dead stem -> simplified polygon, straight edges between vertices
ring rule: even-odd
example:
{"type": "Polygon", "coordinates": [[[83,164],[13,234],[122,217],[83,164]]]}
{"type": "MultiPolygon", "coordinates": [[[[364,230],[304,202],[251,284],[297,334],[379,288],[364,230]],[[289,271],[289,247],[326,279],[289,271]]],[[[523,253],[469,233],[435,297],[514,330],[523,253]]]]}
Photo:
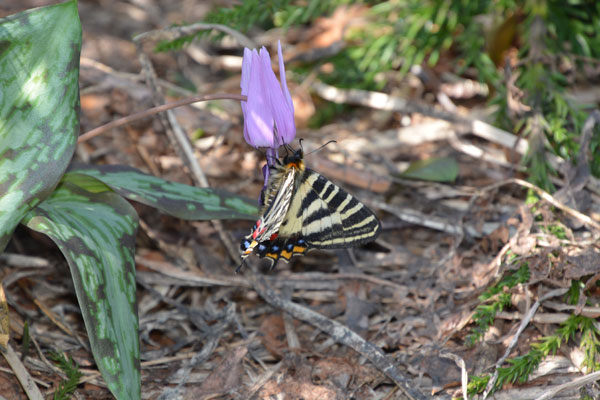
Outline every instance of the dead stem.
{"type": "Polygon", "coordinates": [[[102,134],[112,129],[129,124],[136,121],[156,114],[162,112],[186,105],[204,101],[228,99],[233,100],[246,101],[246,96],[236,94],[224,93],[215,93],[217,94],[198,95],[161,105],[133,114],[110,122],[106,124],[91,130],[79,136],[77,143],[82,143],[102,134]]]}

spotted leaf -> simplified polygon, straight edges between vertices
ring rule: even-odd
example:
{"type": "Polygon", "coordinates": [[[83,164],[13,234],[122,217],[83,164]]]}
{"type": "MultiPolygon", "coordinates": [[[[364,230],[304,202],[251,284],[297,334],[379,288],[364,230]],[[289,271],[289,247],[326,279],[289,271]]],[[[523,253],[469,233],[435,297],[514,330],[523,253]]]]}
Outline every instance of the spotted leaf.
{"type": "Polygon", "coordinates": [[[56,189],[52,195],[27,214],[23,221],[28,227],[47,235],[56,243],[68,262],[94,357],[98,367],[113,394],[119,399],[140,399],[140,376],[138,326],[134,256],[135,235],[138,224],[138,217],[132,206],[118,194],[92,177],[82,175],[75,179],[64,181],[56,189]]]}
{"type": "Polygon", "coordinates": [[[132,167],[115,165],[91,165],[75,164],[70,167],[69,172],[92,176],[101,181],[126,198],[154,207],[166,213],[183,219],[196,220],[219,219],[243,219],[254,220],[258,211],[256,201],[238,196],[219,189],[209,188],[200,188],[174,182],[167,181],[144,173],[132,167]]]}
{"type": "Polygon", "coordinates": [[[81,30],[76,1],[70,1],[62,4],[30,10],[0,19],[0,252],[4,249],[15,227],[27,212],[50,194],[59,181],[72,157],[79,128],[79,93],[78,85],[79,57],[81,45],[81,30]]]}

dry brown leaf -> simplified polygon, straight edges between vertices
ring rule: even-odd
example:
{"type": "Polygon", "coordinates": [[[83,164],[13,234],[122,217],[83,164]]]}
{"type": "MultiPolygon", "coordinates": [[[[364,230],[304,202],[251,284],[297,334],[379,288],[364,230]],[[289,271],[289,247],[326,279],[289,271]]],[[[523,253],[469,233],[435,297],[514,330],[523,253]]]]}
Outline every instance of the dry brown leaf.
{"type": "Polygon", "coordinates": [[[361,5],[347,6],[344,5],[337,8],[330,17],[323,17],[316,20],[312,28],[307,31],[305,36],[308,40],[303,41],[302,44],[305,47],[312,48],[327,47],[338,41],[343,40],[344,34],[347,27],[363,15],[368,9],[361,5]]]}
{"type": "Polygon", "coordinates": [[[246,347],[237,347],[227,354],[225,358],[221,362],[204,381],[199,387],[193,387],[185,394],[184,399],[189,400],[196,399],[201,396],[223,394],[230,393],[240,387],[244,373],[242,361],[248,351],[246,347]]]}
{"type": "Polygon", "coordinates": [[[572,256],[566,256],[566,260],[569,264],[565,272],[565,277],[571,279],[579,279],[584,276],[596,274],[600,272],[600,253],[592,248],[588,248],[578,255],[572,256]]]}
{"type": "Polygon", "coordinates": [[[413,364],[417,364],[420,370],[422,371],[431,378],[433,383],[432,390],[432,395],[446,388],[453,387],[460,385],[460,370],[452,360],[433,354],[424,355],[417,355],[412,361],[413,364]]]}
{"type": "Polygon", "coordinates": [[[255,398],[260,399],[271,399],[284,393],[286,399],[322,400],[342,400],[347,398],[347,394],[345,390],[339,388],[328,380],[322,384],[315,384],[310,374],[315,370],[310,359],[300,355],[290,354],[285,358],[284,364],[286,368],[281,376],[273,378],[265,384],[255,398]]]}
{"type": "Polygon", "coordinates": [[[258,331],[262,332],[261,341],[267,350],[278,359],[282,358],[284,350],[287,349],[286,333],[283,318],[279,315],[270,315],[263,320],[258,331]]]}
{"type": "Polygon", "coordinates": [[[328,358],[316,361],[313,367],[311,374],[312,381],[316,383],[328,383],[337,387],[345,391],[353,378],[355,373],[353,365],[345,359],[339,358],[328,358]]]}

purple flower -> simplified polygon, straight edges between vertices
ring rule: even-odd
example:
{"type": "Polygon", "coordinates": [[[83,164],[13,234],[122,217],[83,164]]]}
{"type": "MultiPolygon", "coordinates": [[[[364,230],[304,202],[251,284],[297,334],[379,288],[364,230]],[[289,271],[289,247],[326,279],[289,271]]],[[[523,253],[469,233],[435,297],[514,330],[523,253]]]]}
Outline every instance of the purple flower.
{"type": "Polygon", "coordinates": [[[266,147],[267,164],[263,167],[264,185],[259,201],[262,205],[264,193],[269,177],[269,166],[274,165],[278,155],[277,148],[294,140],[296,132],[294,118],[294,109],[292,99],[286,83],[281,45],[278,41],[278,56],[281,85],[277,80],[271,66],[270,54],[263,46],[259,52],[245,48],[242,67],[241,86],[241,94],[247,96],[247,101],[241,101],[242,110],[244,117],[244,137],[247,143],[256,148],[261,147],[266,147]]]}
{"type": "Polygon", "coordinates": [[[244,136],[247,143],[256,148],[265,147],[276,151],[268,151],[267,160],[270,166],[273,162],[271,158],[277,154],[276,149],[284,144],[290,143],[295,138],[294,107],[286,82],[281,46],[278,41],[278,54],[280,78],[281,84],[277,80],[271,66],[270,54],[263,46],[259,52],[245,48],[243,60],[241,82],[241,94],[247,96],[247,102],[241,102],[244,119],[244,136]]]}

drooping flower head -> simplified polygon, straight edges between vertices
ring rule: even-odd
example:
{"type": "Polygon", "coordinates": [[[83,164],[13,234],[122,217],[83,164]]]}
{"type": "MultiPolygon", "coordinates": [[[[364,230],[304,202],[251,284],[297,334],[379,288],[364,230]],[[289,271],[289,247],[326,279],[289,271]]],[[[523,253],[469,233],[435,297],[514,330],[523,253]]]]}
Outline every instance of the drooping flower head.
{"type": "Polygon", "coordinates": [[[242,68],[241,85],[241,94],[247,96],[247,102],[242,101],[241,105],[244,118],[244,137],[248,144],[256,148],[261,147],[267,148],[267,165],[263,170],[266,184],[268,177],[268,165],[274,164],[277,153],[277,148],[294,140],[296,132],[294,118],[294,109],[292,99],[286,83],[281,45],[278,41],[278,54],[280,81],[278,81],[272,68],[269,54],[265,47],[261,48],[259,53],[256,49],[251,50],[245,47],[242,68]]]}

